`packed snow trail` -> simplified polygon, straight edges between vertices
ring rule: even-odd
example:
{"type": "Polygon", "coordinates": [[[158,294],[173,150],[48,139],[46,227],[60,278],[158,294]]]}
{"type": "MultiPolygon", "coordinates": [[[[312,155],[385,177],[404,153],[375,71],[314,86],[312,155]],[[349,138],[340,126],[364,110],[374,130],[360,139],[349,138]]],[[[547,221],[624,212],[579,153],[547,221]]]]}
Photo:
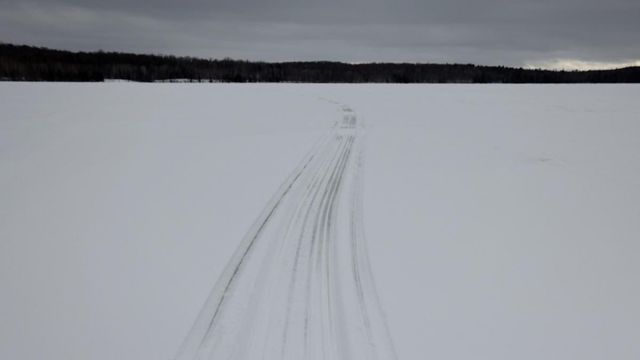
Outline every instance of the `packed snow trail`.
{"type": "Polygon", "coordinates": [[[381,310],[373,280],[362,227],[362,168],[364,128],[351,108],[342,105],[342,117],[311,151],[275,194],[240,244],[212,291],[179,352],[178,360],[391,360],[396,358],[384,316],[381,310]]]}

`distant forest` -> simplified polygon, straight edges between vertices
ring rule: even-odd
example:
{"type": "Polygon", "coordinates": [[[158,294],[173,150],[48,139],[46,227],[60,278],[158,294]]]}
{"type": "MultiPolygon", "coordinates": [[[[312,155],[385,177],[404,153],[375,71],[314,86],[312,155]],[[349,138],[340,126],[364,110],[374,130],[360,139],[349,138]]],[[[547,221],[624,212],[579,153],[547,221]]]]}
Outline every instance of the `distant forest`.
{"type": "Polygon", "coordinates": [[[0,43],[0,80],[23,81],[58,81],[91,82],[117,79],[143,82],[166,81],[219,82],[288,82],[311,83],[640,83],[640,67],[631,67],[614,70],[582,71],[556,71],[523,69],[498,66],[480,66],[469,64],[366,63],[360,64],[320,61],[292,62],[259,62],[225,59],[219,60],[157,55],[145,55],[111,52],[75,52],[0,43]]]}

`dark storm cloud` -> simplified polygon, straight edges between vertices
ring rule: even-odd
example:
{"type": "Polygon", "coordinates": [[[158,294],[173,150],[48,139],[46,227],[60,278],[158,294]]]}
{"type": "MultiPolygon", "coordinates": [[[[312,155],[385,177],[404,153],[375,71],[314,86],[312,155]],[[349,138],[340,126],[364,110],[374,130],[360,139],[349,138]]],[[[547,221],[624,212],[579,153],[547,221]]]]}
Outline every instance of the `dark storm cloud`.
{"type": "Polygon", "coordinates": [[[150,0],[142,1],[120,0],[0,0],[0,40],[83,50],[98,49],[171,53],[211,57],[235,57],[270,60],[319,59],[350,61],[437,61],[516,65],[553,63],[554,59],[578,59],[586,61],[622,62],[640,59],[640,2],[636,0],[595,1],[591,0],[387,0],[329,0],[319,1],[297,0],[150,0]]]}

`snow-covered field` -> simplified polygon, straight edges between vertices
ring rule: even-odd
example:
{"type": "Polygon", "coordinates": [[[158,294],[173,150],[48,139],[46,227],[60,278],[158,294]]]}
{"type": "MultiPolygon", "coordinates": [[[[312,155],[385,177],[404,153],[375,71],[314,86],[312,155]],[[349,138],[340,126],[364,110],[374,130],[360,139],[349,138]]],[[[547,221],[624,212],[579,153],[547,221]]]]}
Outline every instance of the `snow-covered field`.
{"type": "Polygon", "coordinates": [[[640,158],[640,85],[396,85],[92,84],[0,83],[0,359],[172,359],[177,356],[212,355],[214,359],[254,359],[261,353],[269,359],[390,359],[421,359],[640,359],[640,158]],[[254,238],[257,244],[245,265],[241,259],[254,238]]]}

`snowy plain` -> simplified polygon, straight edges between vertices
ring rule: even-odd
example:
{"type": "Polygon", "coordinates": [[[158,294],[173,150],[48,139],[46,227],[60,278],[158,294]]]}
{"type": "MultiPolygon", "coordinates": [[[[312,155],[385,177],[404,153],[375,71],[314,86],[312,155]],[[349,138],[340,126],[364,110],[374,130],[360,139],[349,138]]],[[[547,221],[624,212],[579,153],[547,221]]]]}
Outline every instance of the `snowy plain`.
{"type": "Polygon", "coordinates": [[[635,85],[461,85],[142,84],[128,83],[90,84],[0,83],[0,359],[174,359],[217,278],[243,237],[278,188],[323,134],[344,115],[337,103],[349,105],[366,128],[363,175],[363,220],[374,278],[399,359],[640,359],[640,261],[640,87],[635,85]]]}

